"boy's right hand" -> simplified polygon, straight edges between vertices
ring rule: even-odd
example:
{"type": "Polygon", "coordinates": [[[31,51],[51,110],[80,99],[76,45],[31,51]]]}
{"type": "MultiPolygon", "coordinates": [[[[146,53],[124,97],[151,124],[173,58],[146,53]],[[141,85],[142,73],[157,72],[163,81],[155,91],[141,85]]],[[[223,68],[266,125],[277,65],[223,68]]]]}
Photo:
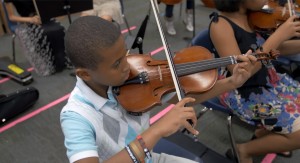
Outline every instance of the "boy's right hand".
{"type": "Polygon", "coordinates": [[[166,137],[174,133],[180,129],[181,128],[185,128],[191,133],[197,136],[199,132],[193,128],[197,122],[197,119],[196,114],[193,107],[186,107],[184,106],[188,103],[193,102],[196,100],[193,98],[187,97],[178,102],[174,107],[159,120],[154,124],[153,123],[153,127],[156,127],[161,137],[166,137]],[[190,119],[193,123],[193,126],[186,120],[190,119]]]}
{"type": "Polygon", "coordinates": [[[284,41],[285,41],[294,37],[300,37],[300,21],[294,19],[299,19],[299,16],[291,16],[290,18],[286,20],[283,24],[281,24],[275,32],[276,33],[278,33],[283,40],[284,41]]]}

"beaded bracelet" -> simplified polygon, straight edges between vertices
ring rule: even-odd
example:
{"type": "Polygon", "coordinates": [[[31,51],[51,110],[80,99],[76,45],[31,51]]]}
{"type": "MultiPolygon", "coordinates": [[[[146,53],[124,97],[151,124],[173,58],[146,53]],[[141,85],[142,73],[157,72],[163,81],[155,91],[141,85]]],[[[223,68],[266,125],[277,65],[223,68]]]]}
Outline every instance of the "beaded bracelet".
{"type": "Polygon", "coordinates": [[[140,134],[139,136],[138,134],[137,139],[139,142],[141,146],[142,147],[145,154],[148,159],[150,159],[152,156],[150,152],[146,146],[146,145],[142,137],[141,136],[140,134]]]}
{"type": "Polygon", "coordinates": [[[136,145],[135,141],[133,141],[129,144],[130,150],[131,148],[133,153],[136,157],[137,155],[138,160],[140,163],[144,163],[145,162],[144,158],[145,158],[144,152],[143,154],[142,150],[140,150],[140,148],[136,145]]]}
{"type": "Polygon", "coordinates": [[[134,163],[139,163],[139,162],[134,155],[128,145],[126,145],[125,148],[127,151],[130,157],[134,163]]]}

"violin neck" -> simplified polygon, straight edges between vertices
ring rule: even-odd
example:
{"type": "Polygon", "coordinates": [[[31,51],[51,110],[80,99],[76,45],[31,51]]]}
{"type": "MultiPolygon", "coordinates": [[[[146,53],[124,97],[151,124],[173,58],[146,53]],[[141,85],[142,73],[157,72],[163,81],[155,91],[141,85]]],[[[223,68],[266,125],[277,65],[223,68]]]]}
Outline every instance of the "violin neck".
{"type": "Polygon", "coordinates": [[[238,62],[234,56],[228,56],[230,57],[225,57],[212,59],[206,60],[201,61],[193,62],[178,64],[175,65],[176,71],[178,75],[179,76],[183,76],[200,72],[212,69],[223,67],[229,65],[238,63],[238,62]]]}

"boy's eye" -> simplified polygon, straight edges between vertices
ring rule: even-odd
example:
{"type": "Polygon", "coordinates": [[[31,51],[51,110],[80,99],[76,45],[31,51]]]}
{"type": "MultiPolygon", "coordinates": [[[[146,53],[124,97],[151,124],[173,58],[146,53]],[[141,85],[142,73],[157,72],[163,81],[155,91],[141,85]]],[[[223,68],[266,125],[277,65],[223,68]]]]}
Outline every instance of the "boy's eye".
{"type": "Polygon", "coordinates": [[[116,62],[115,61],[114,67],[117,68],[118,68],[120,64],[120,60],[116,62]]]}

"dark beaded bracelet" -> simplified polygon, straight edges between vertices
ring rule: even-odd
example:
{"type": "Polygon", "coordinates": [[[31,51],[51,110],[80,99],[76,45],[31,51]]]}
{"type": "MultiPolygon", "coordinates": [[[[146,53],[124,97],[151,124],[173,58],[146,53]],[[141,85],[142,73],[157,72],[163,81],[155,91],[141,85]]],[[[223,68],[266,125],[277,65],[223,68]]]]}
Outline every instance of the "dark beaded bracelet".
{"type": "Polygon", "coordinates": [[[139,162],[136,158],[132,151],[131,150],[127,144],[125,147],[125,148],[127,151],[130,157],[134,163],[139,163],[139,162]]]}

